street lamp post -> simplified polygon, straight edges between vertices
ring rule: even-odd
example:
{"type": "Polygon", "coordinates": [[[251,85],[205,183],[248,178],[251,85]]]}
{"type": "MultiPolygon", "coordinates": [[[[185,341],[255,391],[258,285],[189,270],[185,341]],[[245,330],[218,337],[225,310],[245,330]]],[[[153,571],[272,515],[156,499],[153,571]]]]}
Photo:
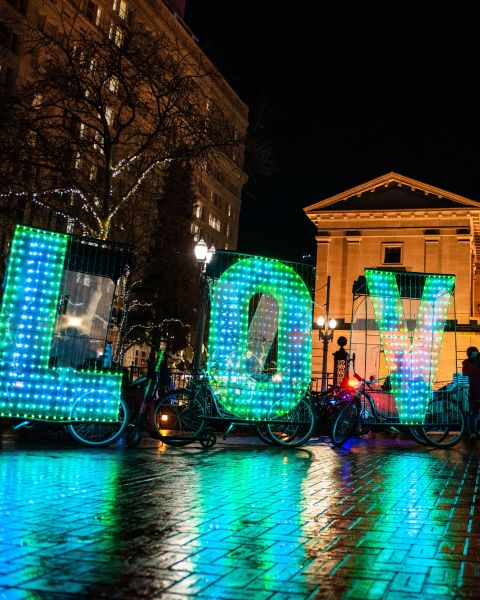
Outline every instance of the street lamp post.
{"type": "Polygon", "coordinates": [[[205,330],[206,314],[208,299],[208,284],[206,271],[207,265],[211,260],[216,251],[213,243],[209,250],[204,240],[200,239],[196,245],[194,250],[199,269],[199,293],[197,330],[194,348],[193,367],[193,373],[196,378],[201,373],[202,364],[203,342],[205,330]]]}
{"type": "Polygon", "coordinates": [[[319,338],[323,343],[322,368],[322,384],[321,388],[322,392],[326,390],[327,386],[327,370],[328,348],[329,342],[333,340],[334,329],[336,328],[337,323],[334,318],[329,318],[330,281],[330,276],[327,276],[326,295],[326,304],[325,302],[326,317],[320,316],[318,317],[317,322],[319,333],[319,338]]]}

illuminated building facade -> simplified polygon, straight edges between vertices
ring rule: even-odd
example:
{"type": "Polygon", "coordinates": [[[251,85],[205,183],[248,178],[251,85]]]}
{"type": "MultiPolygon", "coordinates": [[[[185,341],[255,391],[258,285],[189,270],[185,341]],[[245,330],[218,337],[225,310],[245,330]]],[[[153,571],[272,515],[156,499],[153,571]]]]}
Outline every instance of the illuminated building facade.
{"type": "MultiPolygon", "coordinates": [[[[480,203],[419,181],[392,172],[306,207],[304,211],[317,228],[317,244],[315,318],[325,314],[327,276],[330,276],[329,314],[337,320],[334,340],[343,335],[349,335],[354,307],[353,291],[354,282],[364,275],[366,269],[381,269],[385,271],[455,275],[455,301],[450,304],[438,371],[436,380],[451,381],[455,370],[460,371],[467,346],[479,344],[480,316],[480,203]],[[456,327],[457,344],[452,331],[456,327]]],[[[320,376],[322,360],[322,345],[315,330],[313,340],[313,376],[320,376]]],[[[365,376],[385,376],[387,359],[384,354],[378,364],[367,364],[365,376]]],[[[331,353],[338,348],[334,341],[329,350],[328,371],[334,370],[331,353]]]]}
{"type": "MultiPolygon", "coordinates": [[[[242,189],[247,179],[243,169],[243,147],[233,146],[223,152],[204,160],[194,171],[194,187],[196,204],[191,226],[192,235],[197,240],[202,236],[209,245],[213,243],[218,248],[236,250],[242,189]]],[[[185,0],[161,0],[157,2],[142,0],[68,0],[61,5],[62,18],[69,20],[75,19],[75,27],[86,35],[97,28],[107,29],[114,27],[112,17],[125,20],[131,27],[149,31],[164,37],[171,36],[184,53],[199,54],[198,40],[183,19],[185,10],[185,0]]],[[[39,26],[47,34],[54,37],[62,34],[58,14],[60,5],[39,0],[0,0],[1,18],[7,20],[0,26],[0,86],[11,88],[26,81],[35,71],[35,57],[24,54],[13,21],[25,19],[39,26]]],[[[227,115],[229,128],[242,140],[248,125],[248,108],[222,76],[213,78],[205,78],[205,95],[209,97],[204,106],[205,114],[219,109],[223,115],[227,115]]],[[[4,253],[12,231],[12,224],[21,223],[59,231],[66,231],[67,224],[62,216],[45,209],[33,209],[31,204],[17,197],[13,203],[9,200],[8,226],[0,227],[0,250],[4,253]]],[[[202,52],[199,59],[204,67],[214,69],[206,56],[202,52]]]]}

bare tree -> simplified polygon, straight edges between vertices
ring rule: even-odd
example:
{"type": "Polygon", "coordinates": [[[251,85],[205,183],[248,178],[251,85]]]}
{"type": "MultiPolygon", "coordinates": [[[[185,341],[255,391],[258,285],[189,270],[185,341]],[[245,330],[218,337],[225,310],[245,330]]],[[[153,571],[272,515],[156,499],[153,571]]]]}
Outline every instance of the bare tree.
{"type": "Polygon", "coordinates": [[[42,207],[54,210],[76,223],[85,234],[102,239],[123,237],[120,232],[130,218],[131,209],[142,210],[145,219],[154,218],[148,203],[152,182],[157,182],[172,163],[205,159],[208,155],[242,143],[220,106],[211,96],[214,82],[220,76],[199,50],[172,35],[156,36],[129,24],[118,15],[112,14],[106,27],[91,27],[86,35],[80,29],[78,12],[68,18],[60,7],[58,11],[58,30],[49,30],[23,22],[14,24],[22,41],[23,52],[30,55],[33,66],[28,82],[14,90],[3,102],[3,115],[0,125],[0,159],[11,168],[0,190],[5,195],[17,194],[42,207]]]}

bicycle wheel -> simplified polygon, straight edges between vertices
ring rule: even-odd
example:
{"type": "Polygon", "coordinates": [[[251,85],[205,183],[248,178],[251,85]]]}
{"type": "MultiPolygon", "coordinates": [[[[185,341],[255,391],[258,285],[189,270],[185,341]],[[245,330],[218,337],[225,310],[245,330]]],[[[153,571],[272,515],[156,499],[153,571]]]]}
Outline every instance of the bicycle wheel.
{"type": "Polygon", "coordinates": [[[373,418],[374,411],[373,410],[373,400],[368,392],[361,392],[362,397],[361,404],[358,417],[354,427],[354,436],[360,436],[365,435],[371,432],[371,426],[370,422],[373,418]]]}
{"type": "Polygon", "coordinates": [[[283,446],[299,446],[307,442],[314,432],[316,425],[316,417],[310,401],[302,398],[296,407],[286,414],[281,416],[278,423],[271,424],[267,424],[265,431],[274,443],[283,446]]]}
{"type": "Polygon", "coordinates": [[[132,448],[138,446],[142,438],[143,433],[141,427],[136,426],[133,424],[127,428],[125,435],[125,443],[127,447],[132,448]]]}
{"type": "Polygon", "coordinates": [[[341,446],[351,437],[358,419],[359,411],[359,404],[353,400],[342,407],[336,418],[332,429],[331,440],[334,446],[341,446]]]}
{"type": "Polygon", "coordinates": [[[258,438],[262,441],[268,445],[272,445],[275,443],[272,439],[268,434],[267,427],[264,423],[255,427],[255,432],[258,438]]]}
{"type": "Polygon", "coordinates": [[[200,445],[205,449],[209,449],[213,447],[216,443],[217,438],[216,437],[216,433],[213,428],[206,428],[201,431],[200,445]]]}
{"type": "Polygon", "coordinates": [[[423,427],[423,434],[429,444],[437,447],[446,448],[452,447],[459,442],[463,438],[465,427],[465,418],[463,412],[457,404],[448,399],[440,399],[434,401],[429,404],[425,417],[425,427],[423,427]]]}
{"type": "Polygon", "coordinates": [[[411,435],[414,439],[418,443],[422,445],[430,445],[430,442],[425,438],[424,433],[422,427],[413,426],[409,426],[409,431],[411,435]]]}
{"type": "Polygon", "coordinates": [[[158,401],[154,409],[153,424],[154,431],[159,439],[166,438],[174,438],[167,441],[171,445],[175,445],[175,437],[178,440],[180,445],[184,445],[182,438],[184,439],[197,437],[200,433],[204,425],[204,406],[200,401],[198,395],[194,395],[191,390],[183,389],[170,391],[158,401]]]}
{"type": "MultiPolygon", "coordinates": [[[[85,422],[80,421],[67,424],[66,428],[69,434],[78,442],[87,446],[103,447],[111,444],[118,440],[123,434],[128,423],[128,408],[123,398],[120,398],[119,407],[118,420],[114,422],[109,422],[105,423],[99,422],[85,422]]],[[[82,399],[76,401],[72,407],[71,418],[74,419],[81,406],[85,406],[82,399]]]]}

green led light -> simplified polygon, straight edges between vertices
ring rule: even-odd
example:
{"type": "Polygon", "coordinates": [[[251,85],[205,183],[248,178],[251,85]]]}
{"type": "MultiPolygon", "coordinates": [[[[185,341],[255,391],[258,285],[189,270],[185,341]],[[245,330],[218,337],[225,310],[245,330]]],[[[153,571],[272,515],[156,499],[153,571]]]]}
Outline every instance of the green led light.
{"type": "Polygon", "coordinates": [[[432,387],[437,369],[445,324],[455,281],[454,276],[444,275],[426,275],[414,333],[411,340],[408,330],[395,273],[371,270],[365,270],[366,278],[379,332],[399,416],[401,423],[410,425],[423,423],[427,406],[432,394],[432,387]]]}
{"type": "Polygon", "coordinates": [[[13,240],[8,265],[0,317],[0,416],[36,419],[69,420],[72,415],[72,409],[75,403],[75,419],[82,413],[82,420],[116,421],[118,414],[121,380],[120,374],[112,373],[78,371],[69,367],[49,368],[49,356],[58,304],[63,268],[70,236],[17,225],[13,240]]]}
{"type": "Polygon", "coordinates": [[[255,420],[280,417],[296,406],[308,388],[311,376],[311,343],[312,301],[309,291],[300,276],[290,267],[279,261],[255,257],[240,260],[225,271],[214,288],[212,303],[208,366],[214,387],[224,408],[238,417],[255,420]],[[277,362],[275,372],[262,377],[261,373],[275,333],[277,334],[277,362]],[[249,322],[250,301],[254,296],[261,297],[255,313],[249,322]]]}

